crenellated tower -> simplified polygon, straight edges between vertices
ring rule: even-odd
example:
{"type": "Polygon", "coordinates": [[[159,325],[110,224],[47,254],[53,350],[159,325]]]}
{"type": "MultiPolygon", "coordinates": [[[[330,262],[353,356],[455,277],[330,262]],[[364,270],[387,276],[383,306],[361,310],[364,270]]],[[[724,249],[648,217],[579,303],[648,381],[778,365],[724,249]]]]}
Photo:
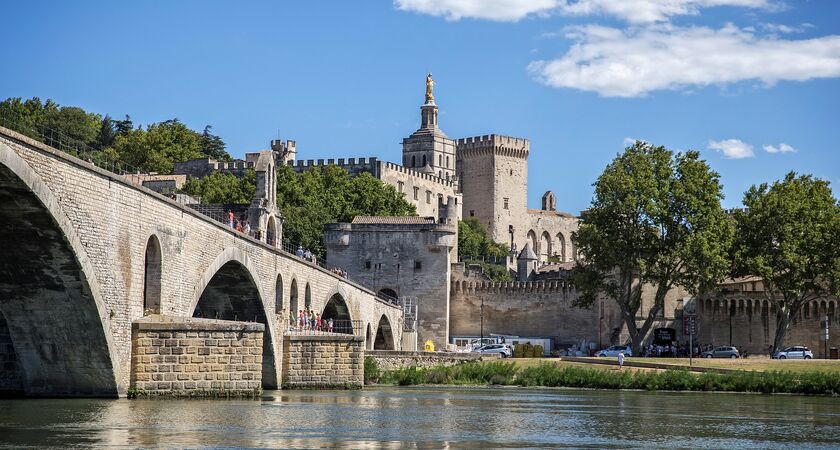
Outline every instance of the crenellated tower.
{"type": "Polygon", "coordinates": [[[439,128],[438,119],[438,108],[434,101],[433,90],[434,83],[431,73],[427,75],[425,102],[421,107],[421,121],[420,128],[411,135],[403,140],[403,166],[409,168],[436,176],[443,180],[456,182],[455,175],[455,141],[451,139],[439,128]]]}
{"type": "Polygon", "coordinates": [[[487,230],[493,240],[520,248],[528,226],[527,189],[528,173],[527,162],[531,146],[527,139],[492,134],[456,140],[457,154],[456,168],[463,197],[462,213],[464,218],[475,217],[487,230]]]}

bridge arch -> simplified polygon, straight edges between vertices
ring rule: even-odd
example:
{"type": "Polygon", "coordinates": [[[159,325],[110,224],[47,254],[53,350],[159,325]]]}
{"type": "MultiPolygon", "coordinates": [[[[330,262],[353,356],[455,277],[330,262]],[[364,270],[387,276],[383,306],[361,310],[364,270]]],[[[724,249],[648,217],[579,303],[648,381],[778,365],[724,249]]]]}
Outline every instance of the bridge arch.
{"type": "Polygon", "coordinates": [[[298,293],[297,280],[293,276],[290,286],[289,309],[291,317],[297,319],[297,315],[299,310],[298,297],[298,293]]]}
{"type": "Polygon", "coordinates": [[[160,242],[156,235],[152,234],[148,239],[146,245],[144,265],[144,279],[143,306],[144,316],[147,313],[155,314],[161,312],[161,288],[162,266],[162,254],[160,242]]]}
{"type": "Polygon", "coordinates": [[[373,344],[373,350],[395,350],[395,343],[390,321],[384,313],[380,319],[377,328],[376,337],[373,344]]]}
{"type": "Polygon", "coordinates": [[[235,247],[227,247],[207,269],[197,285],[195,296],[192,305],[193,315],[214,319],[258,322],[264,324],[262,364],[262,386],[266,389],[275,389],[278,385],[277,379],[276,346],[278,333],[276,329],[276,320],[269,320],[270,314],[265,306],[264,295],[259,283],[258,272],[254,264],[243,251],[235,247]]]}
{"type": "Polygon", "coordinates": [[[353,334],[352,319],[348,305],[344,297],[341,293],[335,292],[330,298],[326,304],[321,314],[322,320],[327,320],[332,319],[342,326],[336,326],[337,332],[344,332],[348,334],[353,334]]]}
{"type": "Polygon", "coordinates": [[[0,245],[5,250],[0,262],[0,313],[4,318],[19,367],[20,390],[28,396],[91,396],[114,397],[127,391],[128,377],[122,371],[118,352],[112,339],[110,317],[113,311],[104,301],[94,267],[79,236],[57,198],[33,169],[7,145],[0,143],[0,245]]]}
{"type": "Polygon", "coordinates": [[[275,314],[280,316],[284,312],[283,295],[284,294],[283,289],[284,288],[283,283],[282,274],[278,274],[275,285],[275,314]]]}

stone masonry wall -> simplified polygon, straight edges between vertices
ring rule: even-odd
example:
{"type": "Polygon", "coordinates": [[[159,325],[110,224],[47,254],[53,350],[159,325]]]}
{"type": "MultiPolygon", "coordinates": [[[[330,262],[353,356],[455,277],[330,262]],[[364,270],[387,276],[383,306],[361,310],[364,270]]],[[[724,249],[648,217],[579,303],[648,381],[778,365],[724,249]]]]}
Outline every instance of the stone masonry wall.
{"type": "Polygon", "coordinates": [[[404,198],[410,203],[415,204],[418,216],[439,218],[438,201],[438,196],[442,195],[445,201],[450,197],[457,203],[457,217],[459,221],[462,216],[462,207],[463,199],[461,195],[455,191],[454,183],[443,180],[435,176],[418,172],[392,163],[380,163],[380,179],[385,183],[391,185],[400,193],[404,194],[404,198]]]}
{"type": "MultiPolygon", "coordinates": [[[[161,250],[160,309],[162,314],[190,317],[204,289],[219,269],[232,260],[245,267],[254,281],[259,298],[267,316],[288,309],[293,292],[298,296],[300,306],[304,305],[304,294],[308,290],[312,308],[321,312],[333,294],[340,294],[347,304],[352,319],[376,324],[384,314],[392,324],[400,324],[402,313],[399,307],[376,299],[372,292],[353,282],[233,230],[148,189],[130,183],[122,176],[106,171],[6,129],[0,129],[0,164],[11,168],[29,186],[40,186],[37,192],[69,242],[81,269],[85,292],[90,291],[92,318],[87,327],[99,326],[107,340],[107,348],[102,349],[113,368],[112,380],[120,394],[124,395],[129,385],[132,322],[144,316],[145,257],[147,244],[153,235],[159,242],[161,250]]],[[[38,330],[22,329],[15,342],[32,337],[32,348],[38,348],[38,330]]],[[[273,320],[268,322],[276,356],[280,354],[278,342],[282,339],[273,320]]],[[[62,335],[81,335],[75,327],[62,335]]],[[[48,363],[33,359],[31,366],[36,367],[48,363]]],[[[32,317],[32,323],[38,325],[39,317],[32,317]]]]}
{"type": "Polygon", "coordinates": [[[356,389],[363,387],[364,375],[364,337],[345,335],[286,335],[283,344],[283,366],[282,375],[284,388],[301,389],[338,388],[356,389]]]}
{"type": "Polygon", "coordinates": [[[439,365],[450,366],[470,362],[480,361],[484,359],[498,359],[498,355],[482,355],[474,353],[425,352],[396,351],[376,350],[367,350],[366,357],[372,357],[377,363],[380,370],[388,371],[406,367],[418,367],[427,368],[439,365]]]}
{"type": "Polygon", "coordinates": [[[253,397],[261,392],[263,331],[264,324],[153,315],[134,322],[132,336],[131,395],[145,396],[196,397],[253,397]]]}
{"type": "Polygon", "coordinates": [[[21,376],[20,369],[11,337],[4,316],[0,313],[0,393],[4,394],[22,392],[21,376]]]}

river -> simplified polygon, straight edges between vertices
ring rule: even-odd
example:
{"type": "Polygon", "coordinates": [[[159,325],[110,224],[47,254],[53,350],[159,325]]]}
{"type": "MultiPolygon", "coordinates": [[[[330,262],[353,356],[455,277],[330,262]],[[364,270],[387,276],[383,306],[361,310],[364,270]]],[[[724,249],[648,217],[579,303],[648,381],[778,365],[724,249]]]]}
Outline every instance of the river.
{"type": "Polygon", "coordinates": [[[0,400],[0,448],[93,446],[118,447],[243,447],[302,448],[323,447],[356,448],[472,448],[481,447],[508,448],[551,447],[600,448],[840,448],[840,402],[837,398],[773,395],[593,391],[502,388],[371,388],[360,391],[266,391],[261,400],[156,400],[38,399],[0,400]]]}

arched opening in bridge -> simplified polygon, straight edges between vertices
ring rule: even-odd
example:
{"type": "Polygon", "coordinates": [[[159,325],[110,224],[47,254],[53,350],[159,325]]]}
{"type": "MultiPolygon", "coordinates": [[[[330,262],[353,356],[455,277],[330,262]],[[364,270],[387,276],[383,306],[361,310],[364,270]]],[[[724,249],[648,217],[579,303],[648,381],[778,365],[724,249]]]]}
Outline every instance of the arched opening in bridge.
{"type": "Polygon", "coordinates": [[[267,389],[275,389],[277,385],[273,345],[266,315],[257,285],[247,268],[237,261],[228,261],[214,275],[203,291],[196,307],[196,312],[205,317],[214,319],[253,322],[258,322],[265,325],[263,337],[262,368],[262,386],[267,389]]]}
{"type": "MultiPolygon", "coordinates": [[[[46,188],[36,195],[29,186],[38,179],[27,166],[21,165],[21,171],[28,171],[20,176],[4,164],[0,164],[0,248],[4,249],[0,262],[0,315],[3,323],[0,327],[0,343],[6,351],[9,364],[0,364],[0,394],[16,392],[31,396],[76,396],[117,397],[118,391],[115,370],[116,354],[111,351],[106,334],[109,328],[104,322],[110,311],[94,297],[89,274],[83,266],[75,246],[65,232],[71,226],[59,224],[64,218],[50,202],[54,201],[46,188]]],[[[0,148],[0,157],[8,157],[12,150],[0,148]]],[[[86,225],[95,233],[99,224],[93,223],[86,225]]]]}
{"type": "Polygon", "coordinates": [[[270,216],[267,223],[266,236],[266,242],[270,245],[275,246],[277,241],[277,231],[276,222],[274,216],[270,216]]]}
{"type": "Polygon", "coordinates": [[[284,310],[283,299],[283,286],[282,275],[278,274],[275,286],[275,315],[282,315],[284,310]]]}
{"type": "Polygon", "coordinates": [[[376,337],[373,346],[373,350],[394,350],[394,340],[390,322],[387,317],[383,314],[380,319],[377,329],[376,337]]]}
{"type": "Polygon", "coordinates": [[[371,327],[370,323],[368,323],[366,329],[365,347],[367,350],[371,350],[373,346],[372,338],[371,333],[371,327]]]}
{"type": "Polygon", "coordinates": [[[321,315],[322,319],[325,320],[333,319],[335,324],[334,329],[336,332],[350,334],[354,332],[350,314],[347,304],[341,294],[335,293],[327,303],[321,315]]]}
{"type": "Polygon", "coordinates": [[[305,286],[305,308],[306,310],[310,310],[312,305],[311,296],[311,291],[309,283],[307,282],[305,286]]]}
{"type": "Polygon", "coordinates": [[[298,294],[297,281],[293,277],[290,288],[289,306],[290,316],[293,320],[297,321],[297,315],[299,310],[298,299],[298,294]]]}
{"type": "Polygon", "coordinates": [[[144,300],[143,304],[144,310],[144,315],[160,313],[161,291],[161,247],[157,237],[153,235],[150,236],[146,245],[145,257],[144,280],[144,300]]]}
{"type": "Polygon", "coordinates": [[[384,297],[390,300],[397,300],[398,296],[397,292],[393,289],[388,288],[384,288],[377,291],[380,296],[380,297],[384,297]]]}

